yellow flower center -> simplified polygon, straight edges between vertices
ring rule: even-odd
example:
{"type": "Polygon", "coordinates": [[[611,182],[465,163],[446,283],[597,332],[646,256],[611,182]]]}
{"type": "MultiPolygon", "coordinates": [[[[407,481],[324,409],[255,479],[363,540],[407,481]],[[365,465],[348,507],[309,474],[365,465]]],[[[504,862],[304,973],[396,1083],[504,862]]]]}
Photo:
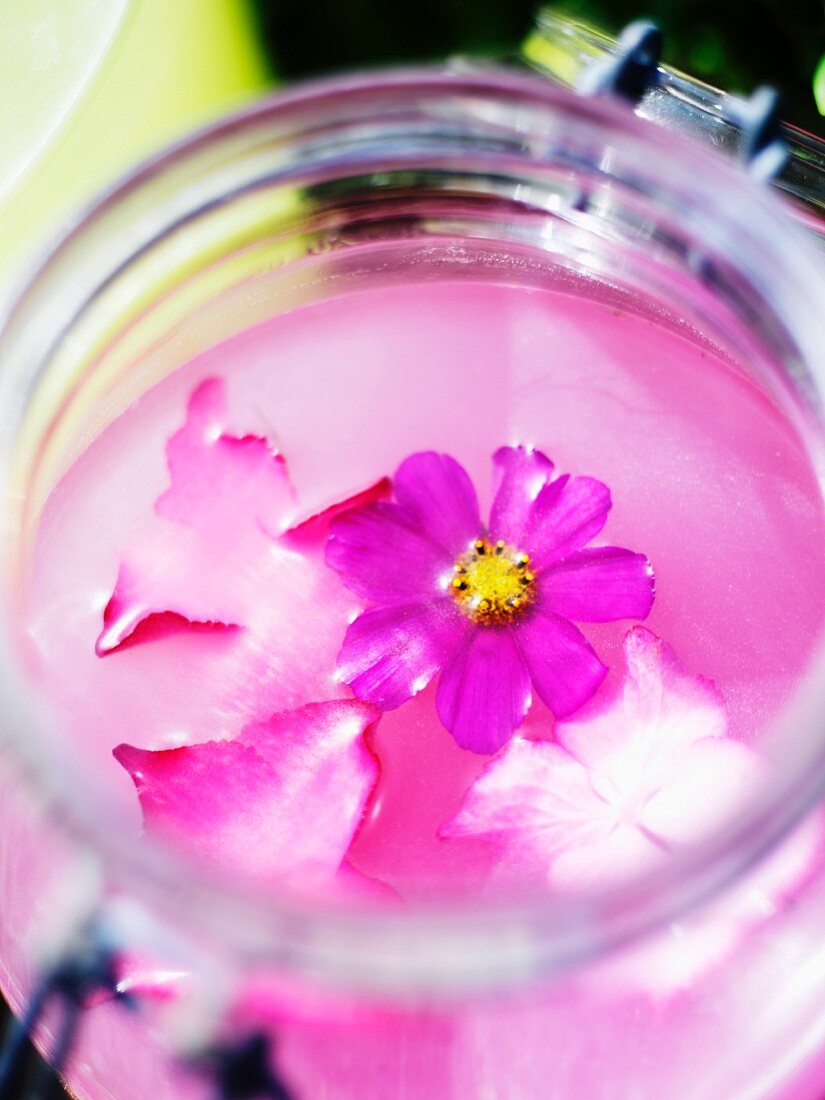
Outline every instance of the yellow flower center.
{"type": "Polygon", "coordinates": [[[535,577],[530,568],[530,558],[525,554],[514,550],[501,541],[494,543],[486,539],[477,539],[470,550],[456,562],[450,586],[450,592],[463,611],[475,622],[485,626],[510,624],[523,614],[535,598],[535,577]]]}

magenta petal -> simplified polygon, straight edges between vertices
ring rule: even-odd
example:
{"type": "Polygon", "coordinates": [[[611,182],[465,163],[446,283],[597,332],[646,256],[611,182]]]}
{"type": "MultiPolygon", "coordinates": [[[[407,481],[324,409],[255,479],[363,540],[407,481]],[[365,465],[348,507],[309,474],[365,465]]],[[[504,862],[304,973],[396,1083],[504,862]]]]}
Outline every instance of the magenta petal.
{"type": "Polygon", "coordinates": [[[468,625],[449,599],[441,599],[430,603],[408,603],[370,609],[359,616],[348,628],[338,659],[338,676],[354,690],[358,698],[387,710],[398,707],[424,688],[443,664],[450,651],[460,640],[468,625]]]}
{"type": "Polygon", "coordinates": [[[225,410],[223,382],[213,379],[201,384],[190,398],[186,423],[170,440],[166,449],[172,485],[157,501],[155,508],[160,518],[150,535],[123,555],[114,592],[104,612],[104,625],[95,647],[100,656],[115,649],[152,615],[171,612],[190,622],[246,626],[247,610],[260,600],[261,580],[255,569],[272,568],[272,536],[282,528],[293,506],[293,496],[283,459],[272,452],[266,440],[256,437],[234,437],[220,433],[225,410]]]}
{"type": "Polygon", "coordinates": [[[568,619],[591,622],[607,622],[623,618],[644,619],[650,611],[654,596],[654,584],[652,566],[645,556],[625,549],[612,547],[598,547],[579,551],[541,573],[540,582],[543,600],[558,614],[568,619]]]}
{"type": "Polygon", "coordinates": [[[300,761],[302,770],[308,766],[311,757],[317,766],[315,774],[306,777],[307,784],[321,787],[325,782],[342,779],[334,773],[338,763],[348,756],[353,758],[348,764],[355,764],[354,774],[365,770],[375,772],[375,762],[364,741],[365,733],[380,720],[381,713],[377,708],[357,700],[345,699],[308,704],[296,709],[277,713],[263,721],[251,723],[244,728],[236,740],[255,749],[272,768],[283,784],[293,783],[296,763],[300,761]]]}
{"type": "Polygon", "coordinates": [[[377,602],[394,603],[418,597],[426,599],[438,590],[440,575],[449,572],[453,562],[421,529],[411,526],[405,511],[396,504],[378,503],[343,514],[333,521],[326,551],[326,563],[338,572],[344,584],[362,598],[377,602]]]}
{"type": "Polygon", "coordinates": [[[280,796],[273,770],[254,749],[236,742],[210,742],[177,749],[155,752],[124,745],[114,749],[115,758],[132,776],[141,804],[147,829],[189,849],[202,859],[213,862],[225,861],[227,867],[260,876],[282,873],[291,867],[291,854],[274,824],[278,817],[280,796]]]}
{"type": "Polygon", "coordinates": [[[186,423],[167,443],[167,460],[172,485],[156,502],[156,512],[165,518],[187,526],[230,546],[254,533],[266,532],[274,536],[281,530],[294,507],[294,498],[283,457],[275,453],[264,438],[253,436],[237,437],[224,432],[226,413],[225,385],[221,379],[209,379],[199,385],[190,398],[186,423]]]}
{"type": "Polygon", "coordinates": [[[391,480],[385,476],[367,488],[351,496],[333,504],[320,512],[301,520],[285,531],[282,537],[287,544],[298,549],[304,549],[323,542],[327,539],[332,522],[339,516],[352,510],[361,508],[388,499],[391,493],[391,480]]]}
{"type": "Polygon", "coordinates": [[[245,606],[244,592],[214,546],[205,548],[193,531],[169,525],[127,552],[120,567],[114,591],[104,610],[103,627],[94,647],[99,657],[114,650],[131,637],[139,626],[156,615],[173,614],[190,623],[236,626],[243,622],[245,606]]]}
{"type": "Polygon", "coordinates": [[[352,840],[377,777],[377,764],[362,738],[365,729],[377,719],[375,711],[358,703],[332,703],[306,707],[248,727],[237,741],[207,743],[156,752],[120,745],[113,754],[130,773],[138,792],[147,829],[159,832],[205,859],[269,881],[293,873],[330,875],[338,869],[352,840]]]}
{"type": "Polygon", "coordinates": [[[572,623],[541,606],[517,628],[518,642],[538,694],[559,719],[572,714],[591,698],[605,677],[607,669],[583,635],[572,623]]]}
{"type": "Polygon", "coordinates": [[[436,699],[436,706],[440,719],[461,747],[477,753],[494,753],[509,740],[523,721],[531,702],[530,677],[510,629],[474,629],[451,656],[440,677],[436,699]]]}
{"type": "Polygon", "coordinates": [[[489,529],[495,539],[501,539],[513,546],[524,548],[533,504],[541,490],[550,479],[554,467],[552,462],[540,451],[522,446],[499,448],[493,456],[494,472],[494,496],[491,510],[489,529]]]}
{"type": "Polygon", "coordinates": [[[602,530],[611,506],[610,492],[606,485],[590,477],[571,477],[565,475],[543,487],[534,503],[526,536],[526,550],[539,568],[565,557],[586,545],[602,530]]]}
{"type": "Polygon", "coordinates": [[[471,541],[479,536],[481,529],[477,498],[472,482],[463,467],[449,455],[432,452],[421,452],[411,456],[401,463],[394,478],[395,498],[408,514],[412,526],[417,527],[442,548],[448,558],[453,559],[459,556],[471,541]]]}

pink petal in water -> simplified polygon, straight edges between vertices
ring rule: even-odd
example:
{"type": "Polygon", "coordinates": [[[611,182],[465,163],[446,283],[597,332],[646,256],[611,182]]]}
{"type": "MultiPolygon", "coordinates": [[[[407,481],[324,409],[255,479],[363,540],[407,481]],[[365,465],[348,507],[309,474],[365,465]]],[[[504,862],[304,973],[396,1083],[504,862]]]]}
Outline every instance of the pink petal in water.
{"type": "Polygon", "coordinates": [[[273,452],[265,439],[251,436],[237,437],[223,433],[226,410],[223,382],[211,378],[200,385],[191,396],[185,426],[168,441],[167,456],[172,486],[157,500],[155,509],[161,519],[151,535],[124,555],[113,594],[104,612],[104,626],[95,646],[99,656],[111,652],[133,633],[138,625],[153,615],[171,612],[191,622],[244,625],[247,605],[256,598],[249,565],[266,556],[274,536],[285,526],[295,505],[283,458],[273,452]]]}
{"type": "Polygon", "coordinates": [[[155,509],[160,516],[198,531],[206,538],[216,539],[231,552],[236,552],[236,544],[253,535],[265,532],[274,537],[284,528],[295,508],[294,496],[283,456],[275,452],[263,437],[249,435],[240,437],[226,433],[227,407],[224,381],[213,377],[201,383],[190,397],[185,425],[169,439],[166,450],[171,486],[156,502],[155,509]]]}
{"type": "Polygon", "coordinates": [[[590,831],[589,821],[593,818],[594,793],[583,768],[557,745],[547,742],[536,742],[517,739],[496,759],[489,764],[467,793],[458,814],[440,828],[441,835],[453,837],[507,833],[556,832],[565,842],[571,829],[579,822],[590,831]]]}
{"type": "Polygon", "coordinates": [[[710,684],[681,670],[670,650],[649,631],[636,627],[624,640],[628,667],[624,690],[606,705],[569,722],[558,722],[555,731],[559,744],[513,742],[489,766],[467,794],[459,813],[442,828],[444,837],[496,833],[503,838],[510,858],[561,889],[601,888],[661,864],[682,846],[702,841],[756,793],[764,773],[762,761],[749,747],[725,738],[726,720],[723,702],[710,684]]]}
{"type": "Polygon", "coordinates": [[[683,669],[669,645],[645,627],[635,627],[624,636],[623,649],[627,669],[620,696],[610,705],[595,707],[590,711],[558,725],[554,733],[565,749],[591,771],[619,776],[628,781],[643,768],[649,773],[661,758],[666,765],[680,749],[704,738],[725,737],[729,718],[724,700],[711,681],[683,669]]]}
{"type": "Polygon", "coordinates": [[[308,706],[248,725],[235,741],[213,741],[169,750],[149,751],[122,744],[113,754],[134,779],[147,827],[210,863],[270,882],[299,874],[304,878],[329,877],[339,869],[363,816],[365,806],[377,779],[378,767],[364,737],[380,716],[374,708],[355,701],[336,701],[308,706]]]}
{"type": "Polygon", "coordinates": [[[309,620],[322,605],[326,611],[325,626],[318,629],[326,635],[344,627],[352,606],[324,565],[321,552],[332,521],[349,509],[373,504],[386,496],[390,485],[384,478],[366,490],[288,528],[297,508],[284,461],[262,437],[229,435],[225,429],[227,415],[224,382],[211,378],[197,387],[189,401],[186,422],[166,446],[171,485],[156,501],[157,518],[148,537],[124,553],[114,591],[104,611],[104,625],[95,647],[101,657],[130,641],[146,640],[150,636],[143,628],[155,625],[157,635],[169,634],[183,624],[216,627],[242,627],[260,636],[250,639],[250,669],[257,659],[272,664],[273,621],[285,645],[292,642],[293,618],[299,619],[305,636],[309,620]]]}
{"type": "Polygon", "coordinates": [[[391,482],[389,478],[383,477],[365,489],[331,505],[319,512],[295,522],[282,536],[283,540],[298,549],[313,548],[323,544],[328,536],[332,522],[339,516],[349,511],[369,506],[389,499],[391,492],[391,482]]]}

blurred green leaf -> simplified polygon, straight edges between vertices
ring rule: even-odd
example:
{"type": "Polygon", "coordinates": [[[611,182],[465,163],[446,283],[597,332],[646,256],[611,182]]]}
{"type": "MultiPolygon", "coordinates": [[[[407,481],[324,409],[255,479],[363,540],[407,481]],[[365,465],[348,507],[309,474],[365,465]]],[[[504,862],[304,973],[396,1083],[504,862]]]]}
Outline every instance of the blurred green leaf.
{"type": "Polygon", "coordinates": [[[814,91],[814,97],[820,114],[825,116],[825,55],[822,56],[815,72],[813,85],[814,91]]]}

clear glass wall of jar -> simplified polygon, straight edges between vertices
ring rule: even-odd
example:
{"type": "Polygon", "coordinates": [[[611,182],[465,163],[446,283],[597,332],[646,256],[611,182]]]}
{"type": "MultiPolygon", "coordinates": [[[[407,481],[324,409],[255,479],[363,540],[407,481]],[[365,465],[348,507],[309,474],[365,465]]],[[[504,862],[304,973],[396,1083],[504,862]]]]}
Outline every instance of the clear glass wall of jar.
{"type": "Polygon", "coordinates": [[[91,208],[37,270],[6,318],[0,336],[4,541],[2,669],[3,754],[0,963],[3,989],[19,1009],[35,979],[43,946],[59,942],[86,913],[101,904],[138,972],[171,976],[168,1001],[134,983],[140,1013],[107,1002],[90,1009],[69,1080],[83,1100],[199,1095],[204,1085],[172,1068],[174,1052],[222,1031],[272,1030],[281,1073],[297,1097],[582,1098],[818,1100],[825,1052],[825,957],[820,946],[825,874],[812,870],[794,896],[753,916],[772,865],[809,850],[825,782],[821,718],[825,680],[814,662],[774,733],[766,729],[771,782],[711,840],[684,852],[659,874],[595,895],[515,898],[506,904],[444,900],[421,906],[342,906],[283,893],[274,898],[190,863],[160,842],[125,829],[115,793],[61,735],[60,718],[38,694],[17,619],[41,505],[73,458],[137,397],[194,355],[272,315],[357,287],[459,273],[539,287],[561,280],[577,294],[595,285],[680,323],[723,350],[795,425],[815,467],[822,471],[823,283],[815,258],[772,198],[716,157],[606,102],[584,101],[531,76],[462,67],[348,78],[296,89],[194,137],[143,166],[91,208]],[[657,977],[646,989],[630,980],[640,969],[657,977]],[[691,973],[674,994],[668,975],[691,973]]]}

